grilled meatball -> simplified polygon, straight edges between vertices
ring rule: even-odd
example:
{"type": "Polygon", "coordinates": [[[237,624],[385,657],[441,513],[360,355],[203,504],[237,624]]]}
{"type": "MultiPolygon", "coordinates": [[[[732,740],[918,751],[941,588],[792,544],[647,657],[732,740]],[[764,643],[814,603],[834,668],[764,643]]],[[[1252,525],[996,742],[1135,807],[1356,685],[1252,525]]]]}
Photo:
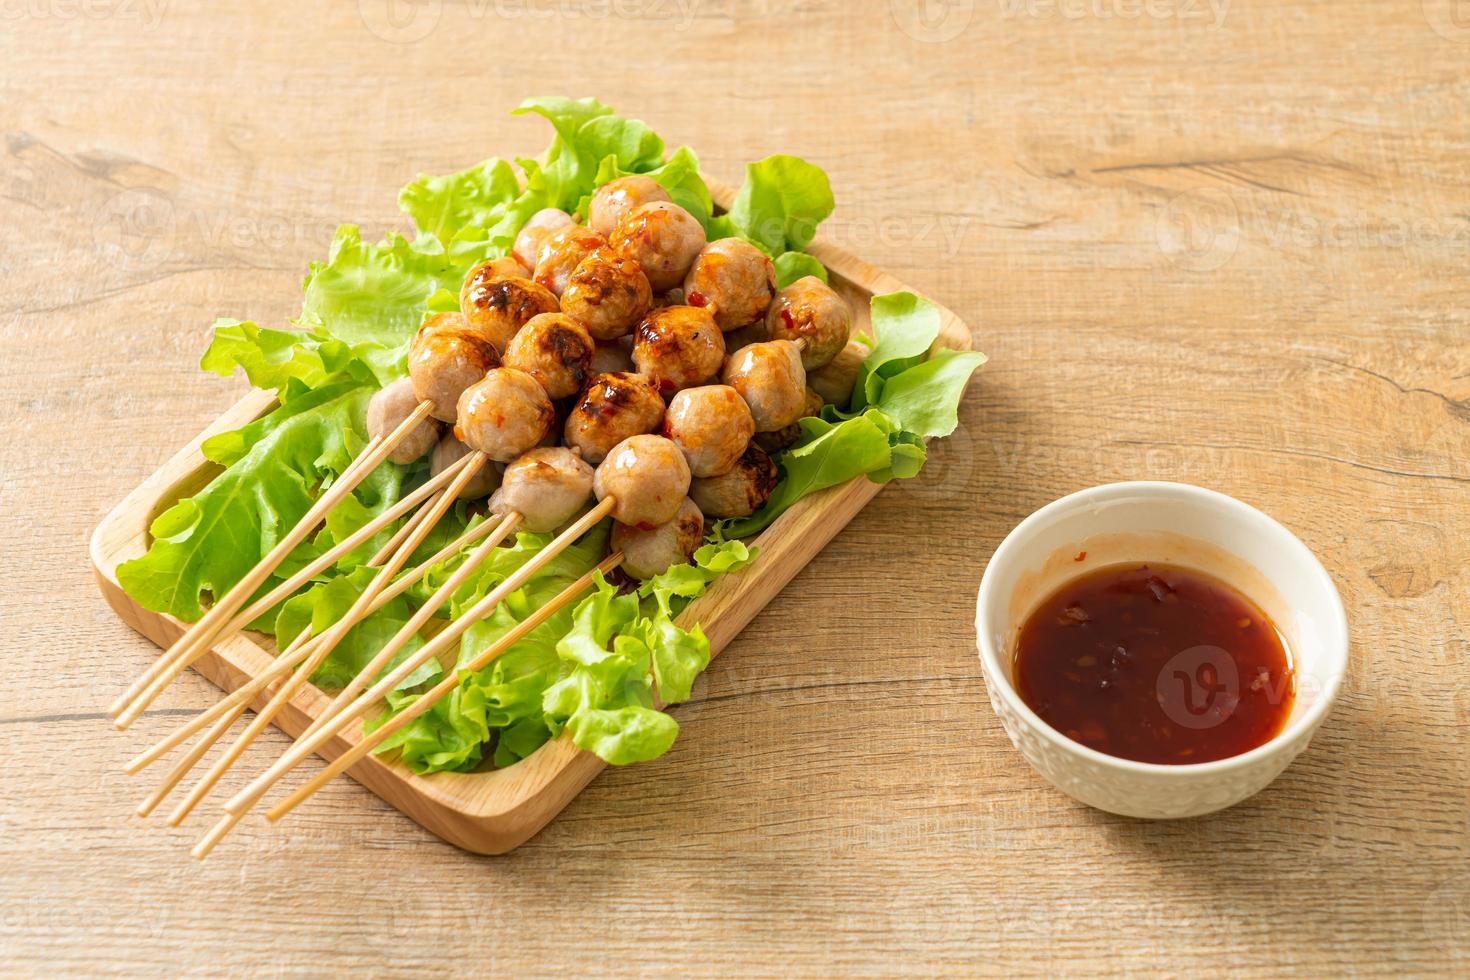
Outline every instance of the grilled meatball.
{"type": "Polygon", "coordinates": [[[594,347],[592,339],[580,324],[561,313],[543,313],[532,318],[513,338],[505,352],[503,365],[531,374],[553,400],[578,393],[587,378],[594,347]]]}
{"type": "Polygon", "coordinates": [[[597,468],[594,477],[594,491],[599,501],[611,496],[616,500],[611,513],[615,520],[647,530],[673,520],[687,494],[690,483],[690,472],[683,454],[672,441],[657,435],[644,434],[631,437],[616,445],[597,468]]]}
{"type": "Polygon", "coordinates": [[[481,263],[471,270],[462,287],[460,298],[461,311],[471,327],[496,346],[497,351],[503,352],[515,334],[525,323],[538,314],[559,311],[557,299],[545,288],[526,278],[494,274],[494,261],[481,263]]]}
{"type": "MultiPolygon", "coordinates": [[[[801,438],[802,430],[798,420],[777,430],[757,434],[754,439],[755,444],[768,453],[774,453],[792,446],[801,438]]],[[[819,415],[824,404],[820,396],[809,385],[805,391],[804,402],[800,418],[819,415]]]]}
{"type": "Polygon", "coordinates": [[[748,346],[736,352],[727,360],[722,375],[724,382],[738,391],[751,410],[757,432],[771,432],[782,428],[800,419],[805,403],[805,375],[797,345],[787,340],[774,340],[748,346]]]}
{"type": "Polygon", "coordinates": [[[710,309],[720,329],[728,332],[761,320],[776,294],[776,278],[771,260],[756,247],[739,238],[726,238],[709,243],[699,254],[684,281],[683,288],[688,305],[710,309]]]}
{"type": "Polygon", "coordinates": [[[511,368],[497,368],[488,372],[483,379],[465,390],[459,401],[455,435],[472,448],[483,452],[493,460],[507,463],[539,444],[554,421],[554,409],[545,392],[530,374],[511,368]]]}
{"type": "Polygon", "coordinates": [[[634,373],[634,367],[631,356],[631,336],[607,342],[597,342],[591,364],[591,374],[597,374],[619,372],[634,373]]]}
{"type": "Polygon", "coordinates": [[[689,493],[702,512],[709,517],[721,519],[745,517],[764,505],[778,482],[777,466],[764,451],[753,445],[747,448],[730,471],[720,476],[692,480],[689,493]]]}
{"type": "Polygon", "coordinates": [[[586,460],[595,465],[601,462],[612,448],[628,437],[655,431],[664,417],[665,405],[656,387],[644,377],[633,373],[615,372],[594,376],[578,398],[565,423],[564,440],[568,446],[579,449],[586,460]]]}
{"type": "Polygon", "coordinates": [[[585,507],[592,493],[593,468],[574,451],[563,447],[532,449],[511,462],[505,469],[502,485],[496,496],[495,506],[500,512],[515,511],[522,515],[524,529],[540,533],[551,531],[567,523],[585,507]]]}
{"type": "Polygon", "coordinates": [[[621,523],[615,523],[611,537],[611,549],[624,552],[622,568],[630,575],[639,579],[648,579],[660,574],[672,566],[689,562],[703,539],[703,516],[695,503],[686,497],[672,520],[647,530],[621,523]]]}
{"type": "Polygon", "coordinates": [[[622,218],[609,238],[612,245],[638,262],[655,292],[663,292],[681,284],[706,242],[704,231],[695,218],[688,211],[670,202],[653,202],[636,207],[622,218]]]}
{"type": "Polygon", "coordinates": [[[545,208],[532,215],[522,227],[515,240],[511,254],[526,270],[534,269],[538,259],[542,245],[551,234],[575,222],[572,216],[558,208],[545,208]]]}
{"type": "Polygon", "coordinates": [[[862,364],[870,349],[857,340],[850,340],[831,362],[817,369],[808,371],[807,378],[808,384],[825,401],[845,410],[850,403],[852,392],[862,364]]]}
{"type": "MultiPolygon", "coordinates": [[[[439,440],[430,456],[430,475],[435,476],[473,450],[448,431],[439,440]]],[[[496,490],[501,482],[501,470],[499,464],[487,461],[460,491],[459,499],[477,499],[487,496],[496,490]]]]}
{"type": "Polygon", "coordinates": [[[646,277],[637,262],[607,247],[595,249],[573,271],[561,296],[561,310],[583,325],[593,337],[602,340],[610,340],[627,335],[650,308],[652,293],[646,277]]]}
{"type": "MultiPolygon", "coordinates": [[[[390,434],[411,415],[420,403],[409,378],[402,378],[384,387],[374,394],[367,405],[366,424],[369,435],[374,438],[390,434]]],[[[418,459],[433,447],[438,438],[439,424],[431,417],[421,421],[401,440],[387,458],[392,463],[406,464],[418,459]]]]}
{"type": "Polygon", "coordinates": [[[663,434],[675,442],[684,453],[693,477],[704,478],[729,472],[754,435],[754,423],[749,408],[735,389],[725,385],[709,385],[679,391],[670,402],[664,419],[663,434]]]}
{"type": "Polygon", "coordinates": [[[733,352],[751,344],[765,342],[771,339],[769,331],[763,317],[756,321],[743,327],[725,333],[725,341],[727,350],[733,352]]]}
{"type": "Polygon", "coordinates": [[[501,258],[488,261],[488,274],[497,277],[511,277],[530,278],[531,270],[525,266],[512,254],[501,258]]]}
{"type": "Polygon", "coordinates": [[[571,225],[551,234],[544,242],[538,255],[533,279],[558,297],[565,291],[571,275],[584,259],[595,250],[608,244],[606,238],[593,230],[579,225],[571,225]]]}
{"type": "Polygon", "coordinates": [[[589,206],[588,225],[605,236],[611,236],[620,220],[628,213],[641,205],[653,202],[668,202],[672,199],[665,189],[651,178],[641,175],[632,175],[612,180],[595,189],[589,206]]]}
{"type": "Polygon", "coordinates": [[[709,311],[689,306],[672,306],[651,311],[635,329],[632,356],[639,373],[650,379],[666,394],[704,383],[716,375],[725,356],[723,336],[709,311]]]}
{"type": "Polygon", "coordinates": [[[766,320],[772,339],[793,341],[804,338],[806,343],[801,355],[803,367],[810,370],[824,366],[834,359],[848,342],[852,324],[852,314],[845,301],[816,276],[806,276],[794,282],[779,292],[767,313],[766,320]]]}
{"type": "Polygon", "coordinates": [[[457,314],[445,313],[430,317],[419,330],[411,346],[408,358],[408,371],[416,399],[430,402],[432,417],[452,423],[456,418],[456,406],[463,391],[484,377],[487,371],[499,366],[500,360],[497,349],[476,331],[458,326],[464,319],[457,314]]]}

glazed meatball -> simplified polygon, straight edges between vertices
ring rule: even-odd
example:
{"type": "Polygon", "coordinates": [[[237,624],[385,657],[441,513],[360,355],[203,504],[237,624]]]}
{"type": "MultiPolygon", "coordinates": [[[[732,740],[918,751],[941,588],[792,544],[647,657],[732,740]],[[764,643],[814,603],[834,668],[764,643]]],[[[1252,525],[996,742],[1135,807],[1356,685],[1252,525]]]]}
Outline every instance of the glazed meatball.
{"type": "Polygon", "coordinates": [[[705,478],[729,472],[754,435],[754,422],[748,407],[735,389],[725,385],[710,385],[679,391],[670,402],[665,417],[663,431],[684,453],[693,478],[705,478]]]}
{"type": "Polygon", "coordinates": [[[597,468],[594,477],[594,490],[599,501],[612,497],[615,501],[611,514],[615,520],[647,530],[673,520],[687,494],[691,478],[687,463],[682,453],[672,441],[657,435],[646,434],[631,437],[617,444],[597,468]]]}
{"type": "MultiPolygon", "coordinates": [[[[435,476],[474,450],[450,433],[445,433],[435,446],[430,458],[430,475],[435,476]]],[[[459,499],[478,499],[493,493],[501,484],[501,470],[499,465],[488,460],[459,492],[459,499]]]]}
{"type": "Polygon", "coordinates": [[[622,567],[629,575],[639,579],[648,579],[660,574],[672,566],[689,562],[703,539],[703,516],[693,500],[685,498],[671,522],[647,530],[621,523],[614,524],[611,537],[611,549],[622,552],[624,557],[622,567]]]}
{"type": "Polygon", "coordinates": [[[716,375],[725,356],[724,338],[709,311],[689,306],[670,306],[650,312],[635,329],[632,356],[638,372],[651,380],[666,394],[704,383],[716,375]]]}
{"type": "Polygon", "coordinates": [[[561,295],[561,310],[584,326],[593,337],[602,340],[610,340],[627,335],[650,308],[653,292],[638,262],[608,247],[595,249],[572,272],[561,295]]]}
{"type": "Polygon", "coordinates": [[[631,357],[631,337],[607,342],[597,342],[591,364],[591,374],[599,374],[619,372],[633,373],[635,369],[631,357]]]}
{"type": "Polygon", "coordinates": [[[778,471],[776,465],[764,451],[753,445],[747,448],[730,471],[717,477],[691,480],[690,496],[705,515],[720,519],[745,517],[764,505],[778,482],[778,471]]]}
{"type": "Polygon", "coordinates": [[[500,276],[493,273],[494,262],[483,262],[471,270],[462,287],[460,299],[461,311],[472,329],[480,333],[502,353],[517,331],[535,315],[560,310],[556,297],[540,285],[520,276],[500,276]]]}
{"type": "Polygon", "coordinates": [[[574,224],[574,220],[570,214],[557,208],[545,208],[532,215],[522,227],[515,240],[511,253],[522,266],[529,270],[536,265],[542,245],[551,234],[567,226],[574,224]]]}
{"type": "Polygon", "coordinates": [[[801,355],[803,366],[808,370],[821,367],[832,361],[848,342],[852,324],[852,314],[846,303],[837,293],[815,276],[806,276],[780,291],[768,310],[766,320],[772,339],[795,341],[803,338],[806,342],[801,355]]]}
{"type": "Polygon", "coordinates": [[[522,264],[513,254],[501,258],[488,261],[488,274],[497,277],[512,277],[529,278],[531,273],[530,269],[522,264]]]}
{"type": "Polygon", "coordinates": [[[564,425],[564,440],[568,446],[579,449],[586,460],[595,465],[601,462],[612,448],[629,437],[655,431],[663,420],[665,406],[657,387],[640,375],[622,372],[595,375],[576,401],[564,425]]]}
{"type": "Polygon", "coordinates": [[[459,401],[455,435],[474,449],[483,452],[494,461],[509,462],[540,443],[554,421],[554,409],[545,392],[531,375],[513,368],[497,368],[487,373],[483,379],[465,390],[459,401]]]}
{"type": "Polygon", "coordinates": [[[455,326],[463,320],[456,314],[439,314],[429,318],[416,334],[408,356],[409,375],[416,399],[430,402],[432,417],[450,423],[456,421],[456,406],[465,389],[482,379],[488,371],[499,366],[500,361],[497,349],[477,332],[455,326]]]}
{"type": "Polygon", "coordinates": [[[538,255],[533,279],[558,297],[565,291],[571,275],[586,257],[597,249],[607,245],[606,238],[593,230],[579,225],[573,225],[553,233],[545,241],[538,255]]]}
{"type": "Polygon", "coordinates": [[[761,343],[772,339],[763,317],[748,325],[725,333],[725,342],[728,351],[737,351],[744,347],[754,343],[761,343]]]}
{"type": "Polygon", "coordinates": [[[696,219],[688,211],[670,202],[654,202],[641,205],[623,217],[609,238],[612,245],[638,262],[655,292],[663,292],[681,284],[706,242],[704,231],[696,219]]]}
{"type": "Polygon", "coordinates": [[[771,260],[756,247],[739,238],[726,238],[709,243],[699,254],[684,281],[684,294],[689,305],[709,309],[721,329],[728,332],[762,319],[776,294],[776,278],[771,260]]]}
{"type": "Polygon", "coordinates": [[[723,372],[724,383],[734,388],[746,402],[754,419],[757,432],[772,432],[789,425],[801,417],[805,404],[806,379],[797,344],[786,340],[775,340],[748,346],[734,353],[726,362],[723,372]]]}
{"type": "Polygon", "coordinates": [[[642,175],[632,175],[612,180],[595,189],[589,206],[588,225],[605,236],[610,236],[624,216],[639,206],[654,202],[670,202],[671,198],[667,191],[653,179],[642,175]]]}
{"type": "Polygon", "coordinates": [[[585,507],[592,493],[593,468],[574,451],[563,447],[532,449],[511,462],[505,469],[501,487],[496,496],[495,506],[500,512],[515,511],[522,515],[524,529],[539,533],[549,532],[566,524],[585,507]]]}
{"type": "MultiPolygon", "coordinates": [[[[374,394],[369,402],[366,415],[366,424],[369,435],[375,438],[390,434],[412,414],[420,403],[410,379],[402,378],[384,387],[374,394]]],[[[418,459],[433,447],[438,438],[439,424],[431,417],[421,421],[401,440],[387,458],[391,463],[406,464],[418,459]]]]}
{"type": "MultiPolygon", "coordinates": [[[[784,427],[774,431],[759,433],[754,437],[754,442],[767,453],[774,453],[792,446],[801,438],[802,430],[798,420],[784,427]]],[[[809,385],[805,391],[805,398],[800,418],[819,415],[825,402],[809,385]]]]}
{"type": "Polygon", "coordinates": [[[845,410],[850,402],[852,393],[862,364],[870,349],[857,340],[850,340],[831,362],[807,373],[808,384],[825,401],[845,410]]]}
{"type": "Polygon", "coordinates": [[[578,392],[586,381],[594,349],[592,338],[580,324],[562,313],[543,313],[532,318],[514,337],[505,351],[504,365],[530,374],[552,399],[568,397],[578,392]]]}

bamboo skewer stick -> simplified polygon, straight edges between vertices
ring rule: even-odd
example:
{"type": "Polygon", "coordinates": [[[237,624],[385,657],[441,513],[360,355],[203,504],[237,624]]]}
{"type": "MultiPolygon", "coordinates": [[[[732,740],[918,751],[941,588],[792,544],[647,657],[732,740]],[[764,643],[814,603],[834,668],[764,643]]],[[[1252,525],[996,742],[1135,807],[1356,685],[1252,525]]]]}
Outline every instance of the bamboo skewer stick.
{"type": "MultiPolygon", "coordinates": [[[[228,710],[220,714],[214,724],[197,745],[186,754],[155,789],[138,807],[136,812],[139,817],[147,817],[157,806],[190,771],[217,741],[224,736],[246,709],[249,698],[242,698],[228,710]]],[[[304,656],[293,656],[306,645],[311,635],[311,628],[308,624],[280,656],[282,660],[290,659],[298,663],[304,656]]],[[[283,671],[272,675],[273,682],[283,671]]]]}
{"type": "Polygon", "coordinates": [[[233,765],[344,637],[365,615],[374,598],[386,587],[442,516],[458,492],[475,474],[484,461],[482,457],[465,465],[451,485],[451,494],[439,499],[433,507],[433,511],[380,570],[344,616],[324,634],[320,643],[297,671],[283,681],[279,689],[236,741],[200,780],[167,820],[172,826],[180,823],[233,765]]]}
{"type": "Polygon", "coordinates": [[[455,477],[467,462],[465,457],[419,487],[236,615],[217,631],[197,638],[185,648],[176,643],[172,649],[178,650],[172,661],[116,720],[118,729],[126,728],[176,677],[217,643],[240,631],[349,552],[368,540],[394,520],[416,507],[455,477]]]}
{"type": "MultiPolygon", "coordinates": [[[[411,515],[383,546],[369,559],[368,564],[374,566],[379,565],[387,559],[412,532],[426,510],[411,515]]],[[[463,457],[455,463],[464,463],[467,457],[463,457]]]]}
{"type": "Polygon", "coordinates": [[[411,640],[493,551],[495,547],[519,525],[522,519],[519,513],[511,512],[502,517],[500,533],[477,548],[392,637],[389,641],[335,697],[329,706],[312,723],[300,737],[306,739],[341,710],[389,664],[394,656],[411,640]]]}
{"type": "Polygon", "coordinates": [[[220,824],[229,822],[231,826],[253,806],[273,784],[393,689],[420,666],[448,649],[472,625],[484,619],[508,596],[519,589],[570,544],[605,517],[615,505],[614,498],[607,497],[567,528],[529,561],[457,618],[431,641],[400,664],[360,696],[290,748],[279,760],[226,803],[227,816],[220,824]]]}
{"type": "MultiPolygon", "coordinates": [[[[133,759],[122,768],[131,775],[151,764],[237,705],[243,705],[271,682],[304,660],[314,649],[315,643],[309,643],[293,653],[279,655],[266,670],[216,704],[202,712],[148,750],[133,759]]],[[[369,616],[404,593],[437,565],[496,531],[500,526],[499,522],[486,521],[478,525],[395,581],[376,597],[367,612],[369,616]]],[[[497,545],[503,539],[504,534],[495,538],[497,545]]]]}
{"type": "Polygon", "coordinates": [[[270,574],[331,510],[392,452],[399,442],[429,415],[429,403],[423,403],[386,437],[371,439],[347,470],[319,497],[291,530],[173,646],[157,659],[111,706],[109,713],[119,716],[119,727],[126,727],[146,706],[145,702],[140,708],[135,700],[178,656],[180,648],[191,647],[212,637],[249,599],[270,574]]]}
{"type": "MultiPolygon", "coordinates": [[[[426,712],[458,686],[464,674],[480,670],[523,638],[592,584],[594,575],[599,572],[605,574],[621,563],[621,553],[615,553],[594,569],[563,590],[557,597],[537,611],[469,662],[462,671],[455,672],[418,699],[387,723],[366,736],[355,746],[345,752],[302,786],[279,802],[267,812],[268,821],[277,821],[383,742],[426,712]]],[[[193,856],[203,858],[214,844],[202,842],[195,849],[193,856]]]]}

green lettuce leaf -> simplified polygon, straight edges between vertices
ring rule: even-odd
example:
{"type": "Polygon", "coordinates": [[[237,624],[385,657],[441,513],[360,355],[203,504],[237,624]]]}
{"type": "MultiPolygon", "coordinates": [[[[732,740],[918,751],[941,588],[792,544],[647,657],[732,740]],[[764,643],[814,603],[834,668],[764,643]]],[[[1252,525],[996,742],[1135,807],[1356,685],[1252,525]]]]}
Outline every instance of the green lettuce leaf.
{"type": "Polygon", "coordinates": [[[824,282],[828,282],[828,274],[826,268],[813,256],[804,252],[788,251],[777,256],[773,261],[776,275],[778,288],[784,288],[799,279],[809,276],[815,276],[824,282]]]}
{"type": "Polygon", "coordinates": [[[550,121],[557,133],[548,149],[535,161],[519,160],[527,175],[526,190],[537,198],[541,207],[557,207],[570,212],[576,210],[596,185],[596,177],[605,159],[611,156],[617,169],[629,172],[645,172],[663,164],[664,143],[644,122],[618,117],[611,108],[591,98],[577,100],[558,97],[528,98],[512,114],[536,113],[550,121]]]}
{"type": "Polygon", "coordinates": [[[830,215],[834,207],[834,200],[827,176],[820,168],[795,156],[775,155],[747,165],[745,179],[728,213],[717,224],[721,235],[726,227],[774,256],[790,251],[801,251],[810,243],[820,222],[830,215]]]}
{"type": "Polygon", "coordinates": [[[519,180],[510,164],[499,158],[491,158],[469,169],[444,176],[421,175],[399,192],[399,207],[412,219],[417,231],[434,236],[439,242],[449,242],[466,228],[485,229],[494,228],[521,193],[519,180]]]}

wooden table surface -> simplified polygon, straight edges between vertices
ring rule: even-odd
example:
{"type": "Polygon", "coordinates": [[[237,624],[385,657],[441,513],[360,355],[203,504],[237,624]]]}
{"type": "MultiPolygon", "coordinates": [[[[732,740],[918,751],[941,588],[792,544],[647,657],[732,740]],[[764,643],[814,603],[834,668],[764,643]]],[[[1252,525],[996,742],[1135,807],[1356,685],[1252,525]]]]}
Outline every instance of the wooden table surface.
{"type": "MultiPolygon", "coordinates": [[[[0,684],[0,961],[3,972],[546,972],[558,966],[624,973],[1432,972],[1470,970],[1470,568],[1470,24],[1449,0],[1339,4],[1281,0],[891,0],[508,0],[227,5],[165,0],[26,0],[1,7],[0,411],[13,427],[0,452],[7,525],[0,630],[11,642],[0,684]],[[699,684],[674,751],[655,763],[605,773],[544,832],[509,857],[477,859],[440,842],[351,782],[339,782],[280,828],[250,820],[203,866],[186,855],[203,821],[175,830],[129,817],[147,787],[118,766],[217,692],[191,674],[127,734],[114,733],[101,711],[157,651],[116,622],[90,581],[84,541],[104,511],[243,391],[195,368],[213,317],[234,314],[277,324],[297,309],[300,277],[340,220],[393,228],[397,187],[413,175],[541,149],[548,127],[507,113],[524,95],[593,94],[697,149],[710,173],[737,180],[744,160],[792,151],[826,167],[839,198],[827,235],[954,308],[991,356],[962,413],[964,426],[914,483],[886,491],[760,616],[699,684]],[[973,643],[973,597],[985,561],[1011,526],[1047,500],[1088,485],[1133,477],[1191,481],[1235,495],[1284,521],[1323,559],[1350,610],[1353,663],[1338,706],[1307,753],[1258,798],[1210,818],[1152,825],[1088,810],[1048,787],[1011,747],[986,702],[973,643]]],[[[284,745],[276,732],[250,756],[258,766],[284,745]]]]}

